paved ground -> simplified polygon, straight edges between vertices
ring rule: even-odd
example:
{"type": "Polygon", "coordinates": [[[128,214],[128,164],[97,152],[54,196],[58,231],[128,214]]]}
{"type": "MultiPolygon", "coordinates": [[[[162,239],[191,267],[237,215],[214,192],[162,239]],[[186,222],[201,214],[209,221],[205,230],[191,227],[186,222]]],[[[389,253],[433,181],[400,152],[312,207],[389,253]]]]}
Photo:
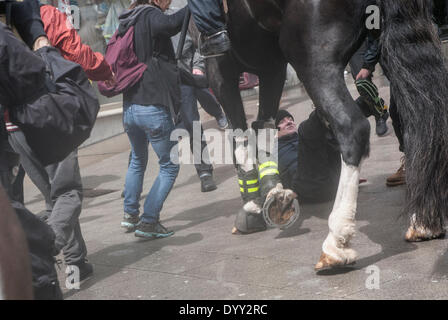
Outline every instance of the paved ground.
{"type": "MultiPolygon", "coordinates": [[[[87,190],[85,199],[80,223],[90,253],[88,257],[95,267],[95,276],[83,283],[80,290],[64,290],[65,299],[431,299],[448,299],[447,273],[448,255],[446,239],[416,244],[406,243],[403,238],[407,222],[399,218],[405,196],[403,187],[390,189],[385,186],[385,178],[398,168],[400,156],[396,140],[389,121],[390,131],[386,137],[377,138],[372,131],[371,157],[365,162],[361,176],[369,180],[360,190],[357,220],[357,234],[352,244],[359,254],[359,260],[354,267],[336,275],[316,275],[313,270],[321,252],[321,245],[328,232],[327,219],[332,203],[302,207],[301,217],[294,226],[285,231],[272,229],[265,232],[244,236],[231,235],[235,214],[242,205],[232,165],[216,165],[215,176],[219,190],[205,194],[200,192],[200,185],[193,166],[183,164],[175,186],[163,209],[162,215],[163,223],[177,232],[174,236],[163,240],[142,241],[120,230],[123,202],[120,195],[124,182],[129,150],[127,137],[123,135],[80,151],[80,161],[84,185],[87,190]],[[379,280],[379,289],[370,289],[369,280],[379,280]],[[373,270],[377,272],[368,277],[373,270]]],[[[305,119],[312,109],[312,105],[299,87],[285,92],[281,106],[293,113],[297,121],[305,119]]],[[[36,189],[27,181],[26,194],[27,206],[35,212],[43,210],[44,204],[36,189]]],[[[157,171],[157,164],[152,152],[145,181],[144,192],[148,192],[157,171]]],[[[256,114],[256,100],[250,99],[245,102],[247,113],[252,121],[256,114]]],[[[206,128],[216,127],[215,120],[203,114],[203,119],[206,128]]],[[[381,93],[388,101],[388,88],[383,84],[381,93]]],[[[61,272],[61,285],[65,284],[63,268],[61,272]]]]}

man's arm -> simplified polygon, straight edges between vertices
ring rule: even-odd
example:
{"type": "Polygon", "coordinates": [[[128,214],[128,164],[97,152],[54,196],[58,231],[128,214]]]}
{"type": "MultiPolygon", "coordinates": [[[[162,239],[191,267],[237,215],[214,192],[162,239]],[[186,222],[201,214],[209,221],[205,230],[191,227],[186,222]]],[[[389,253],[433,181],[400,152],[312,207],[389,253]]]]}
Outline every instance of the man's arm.
{"type": "Polygon", "coordinates": [[[157,9],[153,10],[150,15],[151,23],[151,31],[153,37],[167,37],[169,38],[174,36],[181,31],[185,14],[186,14],[187,7],[184,8],[171,15],[164,14],[161,10],[157,9]]]}
{"type": "Polygon", "coordinates": [[[356,78],[356,80],[368,78],[375,70],[375,65],[379,62],[381,49],[379,42],[379,38],[375,37],[373,34],[369,33],[367,39],[367,47],[366,51],[364,55],[364,61],[363,66],[356,78]]]}
{"type": "Polygon", "coordinates": [[[84,70],[89,79],[96,81],[104,81],[113,79],[113,74],[110,66],[106,61],[103,55],[97,52],[95,52],[88,46],[82,43],[81,39],[74,28],[70,28],[67,22],[67,16],[56,8],[49,5],[45,5],[40,8],[40,13],[45,31],[52,46],[58,48],[63,58],[79,64],[84,70]]]}
{"type": "Polygon", "coordinates": [[[13,2],[11,8],[11,15],[12,23],[16,28],[20,36],[29,48],[33,48],[33,46],[38,38],[46,36],[39,12],[39,4],[37,0],[24,0],[20,2],[13,2]]]}

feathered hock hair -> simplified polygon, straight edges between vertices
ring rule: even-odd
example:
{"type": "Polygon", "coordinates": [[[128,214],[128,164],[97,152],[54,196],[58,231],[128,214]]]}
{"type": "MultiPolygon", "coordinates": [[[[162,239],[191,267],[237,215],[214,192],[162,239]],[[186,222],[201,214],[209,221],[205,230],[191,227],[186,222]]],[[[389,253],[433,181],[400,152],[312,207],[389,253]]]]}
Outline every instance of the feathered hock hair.
{"type": "Polygon", "coordinates": [[[435,26],[432,21],[432,1],[424,0],[380,0],[383,21],[381,41],[382,45],[382,59],[391,81],[391,90],[394,95],[402,123],[405,147],[407,194],[405,213],[415,217],[416,225],[428,228],[433,231],[443,230],[445,217],[448,212],[448,71],[445,65],[440,44],[435,26]]]}

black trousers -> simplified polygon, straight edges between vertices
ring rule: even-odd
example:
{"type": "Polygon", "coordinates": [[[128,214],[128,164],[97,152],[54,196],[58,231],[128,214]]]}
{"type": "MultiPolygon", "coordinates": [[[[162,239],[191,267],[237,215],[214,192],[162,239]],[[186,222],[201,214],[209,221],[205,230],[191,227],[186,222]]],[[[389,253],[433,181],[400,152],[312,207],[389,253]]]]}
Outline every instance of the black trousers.
{"type": "MultiPolygon", "coordinates": [[[[364,55],[367,49],[367,44],[365,41],[362,45],[353,56],[349,62],[350,67],[352,76],[355,81],[356,77],[361,70],[363,66],[364,62],[364,55]]],[[[363,97],[357,97],[359,98],[355,101],[365,116],[368,117],[374,115],[370,109],[369,105],[368,104],[363,97]]],[[[372,81],[372,76],[371,74],[367,80],[372,81]]]]}
{"type": "Polygon", "coordinates": [[[203,135],[203,129],[200,120],[197,103],[197,97],[196,92],[200,90],[194,87],[185,85],[181,85],[182,102],[180,111],[179,111],[181,122],[176,125],[177,128],[183,128],[187,130],[190,136],[190,147],[193,157],[197,173],[200,178],[206,175],[211,175],[213,171],[213,167],[209,161],[209,155],[206,140],[202,139],[203,135]],[[194,133],[195,125],[198,130],[194,133]],[[207,160],[207,164],[204,160],[207,160]]]}

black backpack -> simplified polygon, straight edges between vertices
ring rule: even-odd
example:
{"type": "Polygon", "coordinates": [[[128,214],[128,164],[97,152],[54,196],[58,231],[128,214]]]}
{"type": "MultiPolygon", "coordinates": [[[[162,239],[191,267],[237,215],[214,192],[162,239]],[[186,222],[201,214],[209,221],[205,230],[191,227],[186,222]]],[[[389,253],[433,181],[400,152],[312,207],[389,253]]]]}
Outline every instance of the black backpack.
{"type": "Polygon", "coordinates": [[[0,102],[9,110],[10,120],[22,130],[29,145],[43,165],[60,162],[89,137],[100,106],[94,90],[80,65],[64,59],[54,47],[44,47],[33,53],[19,40],[12,33],[5,25],[0,23],[0,102]]]}

